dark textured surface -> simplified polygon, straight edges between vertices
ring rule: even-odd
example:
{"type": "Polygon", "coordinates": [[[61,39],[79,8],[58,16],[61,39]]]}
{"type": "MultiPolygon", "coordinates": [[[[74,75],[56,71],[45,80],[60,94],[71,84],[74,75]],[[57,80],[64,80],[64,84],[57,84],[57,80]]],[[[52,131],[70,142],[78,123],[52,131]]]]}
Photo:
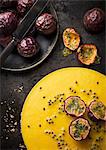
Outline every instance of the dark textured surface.
{"type": "Polygon", "coordinates": [[[103,1],[88,1],[84,2],[84,0],[83,1],[59,0],[55,0],[55,8],[56,8],[59,19],[60,27],[60,36],[56,46],[50,56],[40,65],[32,70],[30,70],[26,72],[18,73],[8,72],[2,71],[1,76],[1,100],[2,116],[1,114],[2,120],[2,127],[2,134],[1,138],[2,142],[2,150],[15,150],[22,149],[18,147],[20,143],[24,143],[22,141],[20,130],[20,115],[23,104],[26,97],[29,92],[34,85],[42,78],[49,73],[57,69],[65,67],[78,66],[87,67],[82,65],[78,62],[76,58],[75,53],[67,57],[63,57],[62,53],[63,45],[62,41],[61,34],[62,33],[64,28],[71,26],[75,28],[78,31],[82,38],[82,42],[85,43],[92,43],[96,44],[99,50],[99,53],[102,58],[101,64],[97,65],[93,65],[88,67],[98,71],[105,74],[105,33],[103,32],[99,34],[96,34],[92,35],[89,33],[87,33],[83,27],[82,18],[86,10],[91,9],[89,8],[97,7],[104,8],[104,5],[105,6],[103,1]],[[18,124],[14,123],[17,122],[18,124]],[[13,129],[14,127],[15,131],[13,129]],[[15,127],[12,126],[14,125],[15,127]]]}

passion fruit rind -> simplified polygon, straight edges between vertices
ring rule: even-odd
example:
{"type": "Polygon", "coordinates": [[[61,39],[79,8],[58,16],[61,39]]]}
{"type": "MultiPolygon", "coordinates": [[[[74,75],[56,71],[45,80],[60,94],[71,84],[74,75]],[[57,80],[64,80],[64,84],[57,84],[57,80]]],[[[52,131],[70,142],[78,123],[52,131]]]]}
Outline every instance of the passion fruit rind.
{"type": "Polygon", "coordinates": [[[89,134],[90,132],[91,127],[88,120],[84,118],[80,117],[72,121],[70,125],[69,126],[69,133],[72,138],[77,141],[85,140],[89,134]],[[72,133],[72,128],[74,130],[72,133]],[[80,124],[79,122],[80,120],[80,124]]]}
{"type": "Polygon", "coordinates": [[[80,37],[76,30],[73,28],[66,28],[63,33],[63,42],[65,46],[66,47],[71,50],[74,51],[79,47],[80,41],[80,37]]]}
{"type": "Polygon", "coordinates": [[[17,27],[18,23],[18,19],[17,15],[15,11],[8,11],[0,13],[0,37],[6,37],[10,35],[14,32],[17,27]]]}
{"type": "Polygon", "coordinates": [[[83,115],[85,113],[86,109],[86,105],[84,101],[78,96],[71,96],[67,98],[64,103],[64,109],[66,113],[72,116],[79,117],[83,115]],[[69,100],[71,104],[67,105],[68,102],[69,104],[69,100]],[[79,111],[76,111],[77,110],[79,111]],[[73,111],[75,112],[72,112],[73,111]]]}
{"type": "Polygon", "coordinates": [[[38,43],[33,37],[29,36],[27,38],[26,36],[23,40],[22,38],[22,42],[21,40],[19,44],[18,42],[17,48],[18,52],[21,56],[29,58],[27,57],[31,57],[35,55],[39,52],[40,47],[38,43]]]}
{"type": "Polygon", "coordinates": [[[103,10],[99,8],[95,8],[88,10],[85,14],[83,19],[83,23],[86,30],[92,33],[97,33],[103,30],[105,26],[105,14],[103,10]]]}
{"type": "Polygon", "coordinates": [[[77,54],[78,60],[82,63],[86,65],[89,65],[94,63],[97,56],[97,47],[93,44],[84,44],[80,46],[77,50],[77,54]]]}
{"type": "Polygon", "coordinates": [[[49,13],[44,13],[40,15],[37,19],[35,25],[36,29],[41,33],[45,35],[49,35],[55,32],[57,27],[57,22],[53,15],[49,13]]]}
{"type": "Polygon", "coordinates": [[[96,121],[100,120],[105,121],[106,121],[106,106],[100,101],[94,100],[89,104],[88,111],[88,115],[91,120],[96,121]],[[92,106],[96,104],[97,103],[98,103],[97,106],[92,108],[92,106]]]}

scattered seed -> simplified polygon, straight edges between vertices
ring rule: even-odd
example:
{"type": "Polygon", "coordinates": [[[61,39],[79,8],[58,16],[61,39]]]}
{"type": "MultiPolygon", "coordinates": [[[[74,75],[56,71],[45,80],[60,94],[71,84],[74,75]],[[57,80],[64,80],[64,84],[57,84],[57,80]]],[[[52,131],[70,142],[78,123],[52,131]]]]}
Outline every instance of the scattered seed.
{"type": "Polygon", "coordinates": [[[39,88],[42,89],[42,87],[39,88]]]}
{"type": "Polygon", "coordinates": [[[79,82],[75,81],[76,84],[79,84],[77,83],[79,82]]]}
{"type": "Polygon", "coordinates": [[[29,128],[30,128],[30,125],[26,126],[29,128]]]}
{"type": "Polygon", "coordinates": [[[39,127],[41,127],[41,124],[39,124],[39,127]]]}
{"type": "Polygon", "coordinates": [[[44,99],[47,97],[43,96],[43,100],[44,99]]]}
{"type": "Polygon", "coordinates": [[[45,108],[42,109],[45,111],[45,108]]]}
{"type": "Polygon", "coordinates": [[[96,83],[99,84],[99,82],[96,83]]]}

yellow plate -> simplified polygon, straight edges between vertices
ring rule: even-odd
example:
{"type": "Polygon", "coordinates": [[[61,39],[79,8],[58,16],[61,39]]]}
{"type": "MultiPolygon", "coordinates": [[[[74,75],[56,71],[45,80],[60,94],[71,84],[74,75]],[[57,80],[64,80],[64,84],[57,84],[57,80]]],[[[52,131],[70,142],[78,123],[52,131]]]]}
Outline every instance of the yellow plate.
{"type": "MultiPolygon", "coordinates": [[[[75,118],[66,115],[63,108],[64,100],[69,96],[73,95],[77,95],[81,97],[85,102],[88,106],[93,99],[97,99],[101,101],[106,105],[106,92],[105,94],[106,86],[106,79],[105,75],[102,75],[102,74],[92,70],[83,68],[79,68],[75,67],[77,68],[66,68],[58,70],[52,73],[51,73],[38,82],[31,91],[28,96],[24,104],[21,116],[21,129],[23,138],[26,146],[28,150],[58,150],[59,148],[65,150],[90,150],[95,147],[99,150],[103,149],[104,150],[106,147],[106,137],[105,124],[97,125],[91,121],[89,120],[92,125],[92,128],[90,134],[88,138],[84,140],[79,142],[74,140],[69,134],[69,126],[71,121],[75,119],[75,118]],[[103,138],[99,141],[97,141],[97,140],[99,137],[103,138]]],[[[83,116],[87,118],[86,114],[83,116]]]]}

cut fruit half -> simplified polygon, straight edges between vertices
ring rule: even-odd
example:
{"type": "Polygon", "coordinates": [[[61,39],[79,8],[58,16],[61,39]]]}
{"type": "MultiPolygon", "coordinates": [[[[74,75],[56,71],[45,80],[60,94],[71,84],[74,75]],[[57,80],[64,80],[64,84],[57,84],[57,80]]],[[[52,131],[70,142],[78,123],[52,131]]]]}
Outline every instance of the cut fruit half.
{"type": "Polygon", "coordinates": [[[91,128],[89,124],[88,120],[87,120],[83,118],[79,118],[71,122],[70,126],[69,127],[69,133],[74,140],[79,141],[85,139],[86,139],[86,138],[88,135],[90,131],[90,127],[91,128]]]}
{"type": "Polygon", "coordinates": [[[63,33],[63,40],[65,47],[66,47],[73,51],[77,49],[80,43],[80,37],[78,33],[72,28],[66,28],[63,33]]]}
{"type": "Polygon", "coordinates": [[[102,120],[106,121],[106,107],[101,101],[97,101],[95,100],[91,102],[88,109],[89,111],[89,113],[88,113],[91,118],[95,120],[102,120]]]}
{"type": "Polygon", "coordinates": [[[81,100],[81,98],[77,96],[72,96],[68,97],[65,101],[64,106],[64,108],[67,114],[69,114],[73,116],[79,117],[83,115],[84,114],[86,110],[86,106],[83,100],[81,100]]]}
{"type": "Polygon", "coordinates": [[[97,49],[95,45],[91,44],[84,44],[80,46],[77,51],[78,57],[78,58],[80,61],[82,63],[86,65],[90,65],[90,64],[94,63],[95,60],[97,55],[97,49]]]}

